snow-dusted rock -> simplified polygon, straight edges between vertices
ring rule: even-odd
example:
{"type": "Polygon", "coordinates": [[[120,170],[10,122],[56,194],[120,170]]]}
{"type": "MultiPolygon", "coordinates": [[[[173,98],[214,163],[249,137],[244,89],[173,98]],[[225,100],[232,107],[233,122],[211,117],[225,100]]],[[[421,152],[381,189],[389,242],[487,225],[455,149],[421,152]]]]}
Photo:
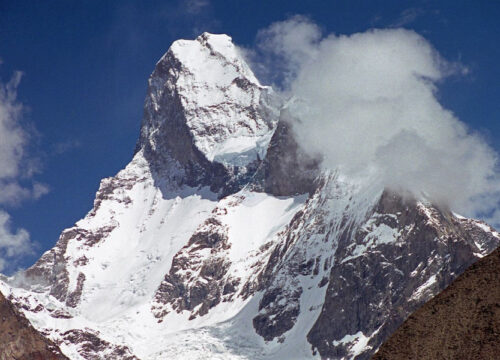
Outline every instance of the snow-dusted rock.
{"type": "Polygon", "coordinates": [[[208,185],[213,191],[228,194],[240,188],[254,173],[260,161],[264,157],[279,116],[280,99],[271,88],[260,84],[228,36],[204,33],[195,40],[177,40],[158,63],[150,78],[139,142],[136,149],[143,149],[146,158],[161,172],[167,163],[175,163],[182,174],[176,180],[189,186],[208,185]]]}

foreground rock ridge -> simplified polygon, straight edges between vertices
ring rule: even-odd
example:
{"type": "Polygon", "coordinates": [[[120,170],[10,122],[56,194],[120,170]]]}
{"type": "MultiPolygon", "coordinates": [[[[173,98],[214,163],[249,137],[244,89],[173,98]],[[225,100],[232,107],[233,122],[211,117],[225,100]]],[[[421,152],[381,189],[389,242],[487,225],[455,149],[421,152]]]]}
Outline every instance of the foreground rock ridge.
{"type": "Polygon", "coordinates": [[[57,345],[69,359],[368,359],[412,312],[446,287],[472,263],[493,251],[499,244],[499,234],[481,221],[463,218],[426,201],[402,197],[369,183],[351,182],[340,173],[321,169],[320,160],[302,150],[294,139],[293,118],[284,102],[269,88],[260,84],[228,36],[203,33],[197,40],[177,40],[157,64],[150,78],[139,140],[132,161],[114,177],[102,179],[92,210],[72,227],[64,230],[55,246],[23,273],[0,282],[0,289],[40,333],[57,345]]]}
{"type": "Polygon", "coordinates": [[[478,261],[469,268],[453,282],[450,286],[411,315],[404,323],[382,346],[373,358],[374,360],[447,359],[498,359],[500,328],[500,249],[496,249],[493,253],[478,261]]]}
{"type": "Polygon", "coordinates": [[[21,313],[0,293],[0,353],[0,360],[7,360],[15,359],[24,360],[63,360],[67,359],[60,351],[56,345],[39,333],[21,313]]]}

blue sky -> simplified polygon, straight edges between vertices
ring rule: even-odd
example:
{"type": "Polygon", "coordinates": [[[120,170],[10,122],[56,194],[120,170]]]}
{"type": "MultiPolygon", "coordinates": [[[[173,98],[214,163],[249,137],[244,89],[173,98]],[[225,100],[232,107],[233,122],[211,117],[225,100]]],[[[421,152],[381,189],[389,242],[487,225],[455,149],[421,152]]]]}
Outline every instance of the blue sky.
{"type": "Polygon", "coordinates": [[[139,131],[147,79],[157,61],[175,39],[193,38],[205,31],[230,34],[237,44],[252,48],[258,30],[296,14],[306,15],[327,33],[350,34],[373,28],[402,27],[415,30],[429,41],[448,60],[461,62],[470,70],[468,76],[452,77],[439,85],[439,98],[441,103],[474,129],[484,134],[494,148],[500,151],[500,124],[498,120],[500,87],[500,48],[497,43],[500,32],[500,2],[494,1],[307,1],[226,1],[204,0],[152,1],[0,1],[0,78],[5,84],[17,69],[25,73],[17,90],[18,100],[23,103],[22,125],[30,129],[30,159],[36,159],[39,170],[32,178],[20,178],[20,183],[37,182],[47,185],[50,191],[42,197],[0,206],[11,215],[11,230],[24,227],[38,245],[33,253],[9,264],[3,271],[9,271],[18,266],[29,266],[46,250],[53,246],[62,230],[81,218],[90,210],[100,179],[113,175],[130,161],[139,131]]]}

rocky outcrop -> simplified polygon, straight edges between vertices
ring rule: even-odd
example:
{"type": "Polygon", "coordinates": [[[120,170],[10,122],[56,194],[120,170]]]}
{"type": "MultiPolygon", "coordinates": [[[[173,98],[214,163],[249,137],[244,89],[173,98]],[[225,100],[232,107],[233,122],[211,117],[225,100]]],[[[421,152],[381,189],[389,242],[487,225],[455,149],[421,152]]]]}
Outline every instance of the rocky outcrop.
{"type": "Polygon", "coordinates": [[[325,300],[319,317],[307,336],[309,341],[323,358],[345,358],[366,359],[405,320],[407,316],[436,293],[443,289],[472,263],[476,260],[481,250],[479,244],[489,245],[488,252],[498,245],[498,237],[491,233],[478,236],[477,229],[484,225],[463,219],[458,219],[449,212],[386,192],[382,197],[368,221],[355,231],[353,237],[346,236],[341,239],[335,256],[338,260],[331,269],[325,300]],[[356,345],[365,342],[365,351],[356,351],[356,345]]]}
{"type": "MultiPolygon", "coordinates": [[[[23,274],[23,280],[25,284],[36,284],[50,289],[50,294],[60,301],[65,302],[68,306],[75,307],[78,303],[80,299],[81,293],[85,280],[85,276],[82,272],[78,274],[76,289],[72,290],[68,289],[69,281],[68,272],[64,264],[66,262],[65,255],[69,241],[72,240],[80,243],[87,248],[92,247],[108,235],[113,230],[115,226],[104,226],[94,231],[90,231],[78,227],[74,227],[66,230],[61,234],[60,238],[55,247],[47,252],[31,267],[23,274]]],[[[84,255],[73,262],[77,266],[85,266],[88,260],[84,255]]]]}
{"type": "Polygon", "coordinates": [[[78,330],[68,330],[62,334],[63,343],[74,345],[78,344],[78,351],[79,355],[88,360],[114,359],[127,360],[140,360],[131,353],[129,348],[125,346],[112,344],[109,342],[100,338],[99,333],[90,329],[78,330]]]}
{"type": "Polygon", "coordinates": [[[227,273],[229,266],[226,252],[229,248],[227,229],[217,218],[211,216],[203,225],[190,239],[187,245],[177,253],[173,260],[171,270],[165,277],[155,294],[152,310],[155,316],[160,320],[172,310],[179,312],[186,310],[192,312],[190,319],[207,314],[210,309],[218,304],[223,300],[228,301],[230,296],[233,295],[239,279],[230,277],[227,273]],[[204,255],[208,252],[209,256],[204,255]]]}
{"type": "Polygon", "coordinates": [[[255,176],[256,190],[260,190],[278,196],[290,196],[307,193],[313,194],[318,185],[318,177],[320,174],[320,158],[311,156],[298,146],[297,142],[293,134],[292,125],[290,118],[286,111],[283,111],[276,129],[270,142],[266,157],[262,162],[255,176]]]}
{"type": "Polygon", "coordinates": [[[22,360],[62,360],[67,359],[60,351],[57,345],[47,339],[35,329],[25,317],[0,293],[0,360],[7,360],[17,359],[22,360]]]}
{"type": "Polygon", "coordinates": [[[500,331],[500,248],[473,264],[448,287],[416,311],[393,333],[372,358],[376,360],[404,360],[459,359],[498,359],[498,354],[500,331]]]}

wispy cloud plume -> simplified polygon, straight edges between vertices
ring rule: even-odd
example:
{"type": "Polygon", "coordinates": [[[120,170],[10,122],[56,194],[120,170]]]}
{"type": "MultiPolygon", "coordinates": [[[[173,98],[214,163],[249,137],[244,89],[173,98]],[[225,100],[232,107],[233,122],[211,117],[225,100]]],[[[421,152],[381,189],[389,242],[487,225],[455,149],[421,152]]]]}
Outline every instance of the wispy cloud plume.
{"type": "Polygon", "coordinates": [[[186,10],[187,13],[192,14],[198,14],[210,6],[210,1],[208,0],[184,0],[184,6],[186,10]]]}
{"type": "Polygon", "coordinates": [[[24,229],[19,229],[15,230],[11,229],[10,219],[10,215],[4,211],[0,210],[0,271],[8,270],[10,271],[15,270],[16,261],[19,257],[33,254],[34,250],[34,245],[30,238],[29,232],[24,229]]]}
{"type": "Polygon", "coordinates": [[[379,182],[381,187],[411,192],[416,196],[423,196],[470,216],[489,217],[500,202],[500,173],[498,169],[498,156],[480,135],[472,131],[451,112],[440,104],[437,97],[438,85],[450,75],[467,73],[464,66],[444,60],[427,40],[415,32],[402,29],[372,30],[347,36],[331,34],[324,36],[317,25],[306,18],[297,16],[285,21],[276,23],[259,33],[257,50],[261,58],[281,59],[279,70],[284,75],[282,85],[284,95],[296,99],[289,104],[290,113],[297,118],[294,127],[299,142],[305,150],[322,156],[324,167],[339,169],[347,176],[379,182]]]}
{"type": "Polygon", "coordinates": [[[425,9],[413,7],[403,10],[399,16],[391,25],[391,27],[397,28],[398,27],[403,27],[410,24],[414,22],[421,16],[425,14],[425,9]]]}
{"type": "MultiPolygon", "coordinates": [[[[7,206],[18,205],[25,199],[37,199],[47,193],[49,189],[44,185],[31,180],[37,166],[35,161],[29,157],[27,150],[30,144],[30,134],[22,125],[23,106],[17,99],[17,89],[23,75],[17,71],[7,83],[0,82],[0,206],[7,206]]],[[[0,271],[13,271],[20,257],[32,254],[33,244],[27,231],[23,229],[12,229],[10,222],[10,216],[5,209],[0,209],[0,271]]]]}
{"type": "Polygon", "coordinates": [[[27,135],[22,129],[17,122],[22,111],[22,105],[16,101],[16,91],[22,76],[22,72],[16,72],[12,77],[10,81],[5,84],[0,84],[0,179],[12,178],[18,176],[21,170],[21,160],[24,154],[24,149],[27,142],[27,135]]]}
{"type": "Polygon", "coordinates": [[[81,147],[82,145],[81,141],[80,141],[76,139],[70,139],[56,143],[52,145],[50,151],[52,155],[60,155],[81,147]]]}

